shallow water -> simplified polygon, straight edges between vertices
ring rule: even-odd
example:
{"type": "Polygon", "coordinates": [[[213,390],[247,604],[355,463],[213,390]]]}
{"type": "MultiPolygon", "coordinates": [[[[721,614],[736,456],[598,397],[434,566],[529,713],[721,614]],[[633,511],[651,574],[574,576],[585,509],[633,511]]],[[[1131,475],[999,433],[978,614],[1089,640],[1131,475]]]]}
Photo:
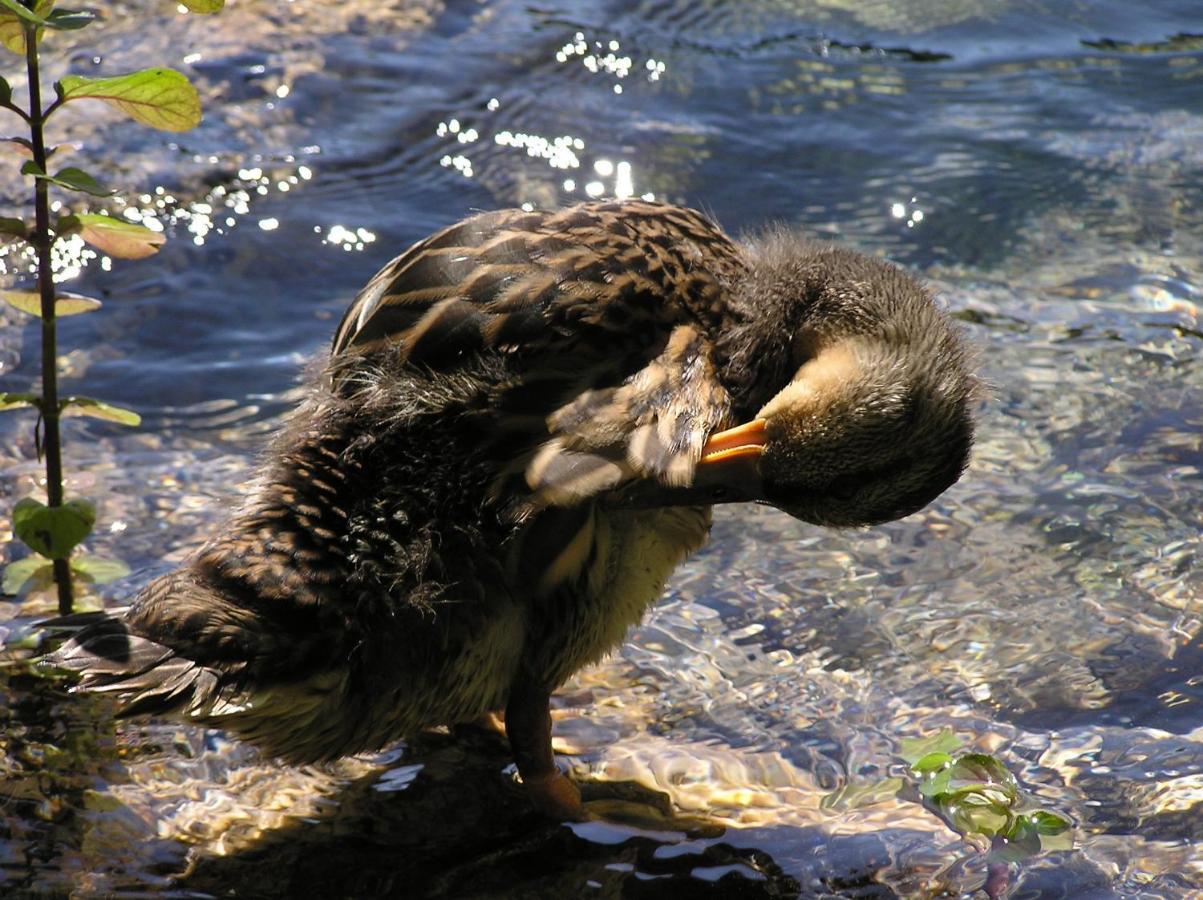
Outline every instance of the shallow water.
{"type": "MultiPolygon", "coordinates": [[[[298,371],[327,342],[340,310],[376,268],[415,239],[473,210],[631,193],[703,206],[736,233],[776,219],[910,265],[933,285],[978,345],[990,391],[973,466],[964,480],[921,515],[858,533],[822,532],[763,508],[721,510],[710,546],[680,570],[664,599],[619,653],[561,690],[555,731],[564,760],[581,779],[633,780],[669,793],[679,817],[658,828],[545,825],[528,814],[498,746],[436,734],[413,746],[299,771],[273,764],[219,735],[160,723],[114,724],[109,708],[12,670],[0,677],[0,894],[21,895],[689,897],[970,896],[986,879],[984,857],[916,803],[890,796],[858,805],[822,804],[835,790],[900,773],[899,741],[950,726],[970,746],[997,754],[1041,803],[1074,819],[1076,849],[1026,860],[1012,875],[1012,897],[1190,897],[1203,890],[1203,608],[1198,571],[1203,430],[1203,38],[1199,3],[762,0],[579,2],[261,2],[237,3],[214,20],[179,15],[151,2],[122,3],[68,55],[77,72],[172,64],[200,83],[208,112],[198,131],[170,139],[111,120],[64,119],[66,137],[105,150],[91,166],[130,188],[130,218],[160,220],[173,239],[155,259],[133,264],[67,254],[71,287],[105,299],[105,310],[61,325],[69,386],[140,411],[137,432],[77,418],[66,425],[70,492],[96,500],[102,518],[89,550],[127,561],[134,574],[99,591],[113,605],[203,541],[255,467],[255,450],[295,400],[298,371]],[[689,835],[692,815],[720,827],[689,835]]],[[[0,418],[1,489],[12,499],[32,492],[38,473],[28,417],[0,418]]],[[[0,390],[26,390],[35,372],[35,332],[7,311],[0,337],[0,390]]],[[[13,645],[52,603],[37,592],[0,602],[0,631],[13,645]]],[[[25,264],[5,254],[10,279],[25,264]]]]}

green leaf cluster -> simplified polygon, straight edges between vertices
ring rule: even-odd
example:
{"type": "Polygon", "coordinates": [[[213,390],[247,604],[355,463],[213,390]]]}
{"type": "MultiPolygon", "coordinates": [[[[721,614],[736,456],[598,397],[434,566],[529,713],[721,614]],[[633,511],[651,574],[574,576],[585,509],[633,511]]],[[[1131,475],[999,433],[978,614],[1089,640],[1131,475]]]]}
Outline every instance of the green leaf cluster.
{"type": "MultiPolygon", "coordinates": [[[[37,288],[0,291],[0,301],[40,320],[50,347],[43,365],[42,393],[0,393],[0,411],[30,407],[38,411],[39,449],[46,447],[48,504],[30,497],[17,502],[13,512],[13,533],[37,555],[8,565],[1,585],[7,594],[57,581],[61,612],[71,612],[70,573],[89,583],[108,581],[127,573],[123,563],[72,554],[91,531],[97,517],[93,505],[85,500],[62,498],[59,418],[77,414],[137,427],[141,420],[137,413],[86,396],[58,396],[54,319],[100,310],[101,301],[56,289],[46,273],[54,243],[73,234],[112,258],[141,259],[158,252],[166,237],[159,232],[100,213],[72,212],[50,224],[48,187],[96,197],[110,197],[115,191],[90,173],[72,165],[52,171],[48,164],[56,148],[45,145],[45,125],[62,105],[87,100],[102,102],[137,122],[167,132],[183,132],[196,126],[202,120],[199,94],[184,74],[161,66],[101,77],[68,74],[53,85],[56,99],[42,108],[38,56],[47,33],[83,29],[97,20],[91,10],[55,9],[56,0],[0,0],[0,45],[24,59],[30,81],[30,109],[18,106],[8,81],[0,77],[0,108],[18,116],[29,128],[29,138],[11,137],[2,141],[24,159],[20,171],[34,180],[34,215],[29,219],[0,217],[0,239],[29,242],[38,257],[37,288]]],[[[215,13],[223,7],[224,0],[180,0],[191,13],[215,13]]]]}
{"type": "Polygon", "coordinates": [[[900,754],[909,764],[910,773],[918,779],[918,790],[926,805],[964,837],[981,836],[989,841],[992,854],[1005,861],[1017,861],[1046,851],[1072,849],[1072,821],[1058,813],[1036,808],[1001,761],[992,755],[974,752],[957,753],[960,742],[949,729],[930,737],[903,742],[900,754]]]}
{"type": "Polygon", "coordinates": [[[967,840],[989,846],[992,857],[1002,863],[1015,862],[1047,851],[1073,849],[1072,821],[1060,813],[1039,808],[1035,801],[1023,792],[1003,763],[991,754],[960,751],[964,743],[948,728],[933,735],[901,741],[899,756],[906,762],[908,778],[899,777],[851,782],[825,796],[820,806],[826,809],[854,809],[902,796],[919,800],[967,840]]]}

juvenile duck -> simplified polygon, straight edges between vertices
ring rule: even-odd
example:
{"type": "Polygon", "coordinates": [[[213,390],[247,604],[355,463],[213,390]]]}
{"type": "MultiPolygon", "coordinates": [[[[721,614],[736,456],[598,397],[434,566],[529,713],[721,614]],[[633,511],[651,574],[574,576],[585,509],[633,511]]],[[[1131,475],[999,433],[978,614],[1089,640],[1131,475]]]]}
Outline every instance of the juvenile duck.
{"type": "Polygon", "coordinates": [[[228,729],[287,762],[304,763],[377,748],[428,726],[466,722],[502,709],[514,759],[534,802],[551,815],[578,816],[579,793],[554,765],[550,739],[549,694],[577,670],[613,649],[661,592],[672,569],[706,540],[713,502],[750,501],[772,504],[809,523],[845,527],[885,522],[917,511],[958,479],[971,449],[974,384],[960,339],[921,285],[895,265],[776,230],[746,244],[735,243],[701,213],[669,205],[630,201],[587,203],[556,212],[499,211],[473,216],[416,244],[381,270],[355,299],[337,328],[329,361],[268,452],[261,474],[223,531],[181,568],[152,581],[120,618],[102,617],[64,644],[48,661],[81,674],[80,689],[119,695],[127,715],[171,713],[191,722],[228,729]]]}

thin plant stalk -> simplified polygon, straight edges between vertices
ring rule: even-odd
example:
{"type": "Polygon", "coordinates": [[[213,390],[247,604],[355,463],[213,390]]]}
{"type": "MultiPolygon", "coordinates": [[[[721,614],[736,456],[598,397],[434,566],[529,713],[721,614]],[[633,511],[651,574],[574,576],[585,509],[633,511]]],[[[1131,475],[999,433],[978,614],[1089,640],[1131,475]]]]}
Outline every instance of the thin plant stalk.
{"type": "MultiPolygon", "coordinates": [[[[42,430],[41,448],[45,461],[47,502],[50,507],[62,506],[63,492],[59,405],[57,380],[56,297],[51,258],[52,243],[47,180],[35,178],[35,229],[30,239],[36,252],[41,309],[41,334],[42,394],[40,407],[42,430]]],[[[41,98],[38,58],[37,28],[26,23],[25,38],[29,96],[29,122],[33,159],[41,172],[48,171],[43,129],[44,115],[41,98]]],[[[52,562],[60,616],[72,613],[73,599],[71,570],[67,558],[55,558],[52,562]]]]}

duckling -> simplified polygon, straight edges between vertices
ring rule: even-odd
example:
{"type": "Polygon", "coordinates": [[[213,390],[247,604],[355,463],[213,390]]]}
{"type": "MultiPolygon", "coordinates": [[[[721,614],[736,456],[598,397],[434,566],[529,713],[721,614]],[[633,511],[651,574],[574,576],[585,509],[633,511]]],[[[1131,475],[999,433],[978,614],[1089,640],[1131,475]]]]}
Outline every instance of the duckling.
{"type": "Polygon", "coordinates": [[[267,453],[262,470],[221,532],[181,567],[148,583],[126,611],[91,622],[48,658],[48,664],[79,673],[78,689],[117,695],[125,715],[166,714],[232,732],[288,763],[309,763],[381,747],[427,727],[475,721],[499,709],[521,780],[538,809],[566,819],[583,815],[578,790],[554,765],[549,697],[572,673],[612,651],[660,594],[673,568],[705,542],[716,502],[765,502],[814,525],[860,527],[915,513],[959,479],[972,446],[975,381],[962,340],[922,286],[896,265],[778,229],[738,244],[700,212],[663,203],[588,202],[558,211],[507,210],[474,215],[419,242],[384,267],[355,298],[338,326],[329,359],[267,453]]]}

